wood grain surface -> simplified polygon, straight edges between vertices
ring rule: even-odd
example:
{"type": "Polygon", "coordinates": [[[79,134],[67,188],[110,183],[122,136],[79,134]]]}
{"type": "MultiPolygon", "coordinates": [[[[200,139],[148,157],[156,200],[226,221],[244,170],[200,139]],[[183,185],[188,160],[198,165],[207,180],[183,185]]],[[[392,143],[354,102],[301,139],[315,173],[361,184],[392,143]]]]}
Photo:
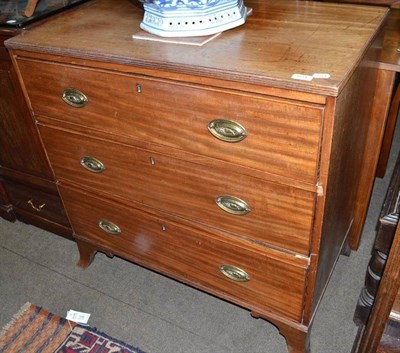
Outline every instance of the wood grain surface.
{"type": "Polygon", "coordinates": [[[131,260],[162,272],[175,278],[220,295],[246,307],[257,307],[276,312],[292,320],[299,321],[301,318],[306,269],[296,264],[294,255],[292,263],[279,261],[276,257],[271,259],[266,252],[251,250],[251,246],[245,247],[215,236],[209,231],[198,231],[195,226],[189,228],[145,213],[135,208],[124,206],[96,196],[92,193],[82,191],[62,185],[60,190],[78,239],[82,238],[105,252],[117,253],[131,260]],[[247,282],[236,282],[224,276],[218,268],[223,264],[234,265],[246,271],[251,279],[247,282]],[[118,236],[107,234],[97,225],[102,218],[116,223],[123,232],[118,236]]]}
{"type": "Polygon", "coordinates": [[[167,146],[249,167],[258,170],[315,184],[319,154],[320,134],[320,127],[322,123],[323,107],[296,101],[282,100],[230,90],[214,89],[143,77],[136,75],[126,75],[86,68],[39,62],[21,59],[18,62],[35,116],[43,115],[60,119],[89,128],[167,146]],[[218,140],[208,130],[209,123],[216,119],[224,119],[238,123],[244,127],[248,136],[241,142],[231,143],[218,140]],[[88,104],[82,108],[75,108],[68,105],[61,99],[62,92],[69,87],[77,88],[88,97],[88,104]],[[136,89],[140,84],[140,94],[136,89]]]}
{"type": "Polygon", "coordinates": [[[7,183],[7,191],[14,207],[31,213],[40,217],[45,218],[68,228],[68,220],[66,216],[62,202],[58,194],[52,193],[48,193],[26,185],[9,181],[7,183]]]}
{"type": "Polygon", "coordinates": [[[260,1],[248,0],[245,4],[253,9],[253,13],[243,26],[225,32],[207,45],[197,48],[177,44],[173,45],[132,39],[132,34],[137,31],[144,13],[139,2],[123,0],[110,2],[106,0],[96,0],[80,6],[79,11],[71,11],[59,21],[51,21],[16,38],[7,41],[6,46],[15,49],[22,49],[125,64],[146,68],[157,68],[161,71],[170,71],[180,73],[290,89],[321,94],[338,95],[378,32],[386,17],[388,10],[384,8],[313,2],[295,2],[288,0],[275,1],[271,0],[260,1]],[[291,78],[293,74],[313,75],[315,73],[323,73],[331,75],[329,79],[315,79],[311,82],[300,81],[291,78]],[[70,36],[71,31],[76,35],[70,36]]]}
{"type": "Polygon", "coordinates": [[[199,222],[277,247],[305,255],[309,255],[310,237],[312,228],[315,197],[313,193],[290,187],[278,185],[236,173],[234,169],[226,171],[220,168],[209,169],[197,164],[172,158],[150,151],[113,143],[66,131],[40,126],[40,131],[50,160],[58,180],[68,180],[95,189],[99,193],[115,195],[199,222]],[[250,213],[243,215],[235,215],[225,212],[216,205],[216,198],[222,195],[231,195],[247,202],[251,209],[250,213]],[[80,159],[85,156],[95,157],[105,165],[105,171],[101,173],[93,173],[80,166],[80,159]]]}
{"type": "Polygon", "coordinates": [[[400,72],[400,8],[392,8],[390,12],[384,27],[381,39],[374,47],[373,55],[371,58],[376,64],[379,68],[396,72],[400,72]]]}
{"type": "Polygon", "coordinates": [[[342,249],[357,248],[370,198],[385,121],[383,113],[387,107],[390,78],[371,61],[371,44],[377,39],[388,12],[386,8],[356,5],[282,0],[246,1],[253,11],[245,25],[223,33],[201,48],[132,40],[144,13],[138,2],[95,0],[7,42],[60,187],[67,211],[73,225],[81,257],[79,265],[87,268],[97,250],[137,262],[241,305],[276,324],[287,339],[290,353],[309,353],[310,331],[315,313],[342,249]],[[206,129],[211,119],[230,119],[244,126],[249,134],[243,141],[234,144],[216,140],[206,129]],[[249,272],[257,280],[249,285],[227,282],[214,268],[225,258],[249,272]],[[215,198],[227,193],[248,202],[252,212],[242,216],[227,214],[215,205],[215,198]],[[80,90],[90,98],[84,108],[71,108],[60,99],[66,87],[80,90]],[[97,225],[103,217],[119,224],[124,231],[120,237],[104,236],[97,225]],[[79,160],[86,155],[99,159],[107,168],[96,175],[80,167],[79,160]],[[308,81],[293,79],[292,74],[315,74],[326,74],[324,78],[313,77],[308,81]],[[146,241],[139,243],[142,234],[146,241]]]}
{"type": "Polygon", "coordinates": [[[24,99],[16,74],[9,56],[5,56],[4,61],[0,59],[0,165],[13,168],[14,169],[38,176],[51,179],[53,176],[44,152],[35,126],[24,99]]]}
{"type": "Polygon", "coordinates": [[[65,215],[63,206],[54,181],[54,176],[49,164],[34,122],[31,115],[18,79],[18,75],[8,52],[4,46],[4,40],[23,31],[10,28],[0,28],[0,35],[0,157],[1,193],[4,195],[0,201],[0,212],[2,217],[14,221],[17,219],[72,239],[72,233],[65,215]],[[39,205],[46,204],[46,209],[42,212],[37,212],[25,202],[39,196],[39,205]]]}

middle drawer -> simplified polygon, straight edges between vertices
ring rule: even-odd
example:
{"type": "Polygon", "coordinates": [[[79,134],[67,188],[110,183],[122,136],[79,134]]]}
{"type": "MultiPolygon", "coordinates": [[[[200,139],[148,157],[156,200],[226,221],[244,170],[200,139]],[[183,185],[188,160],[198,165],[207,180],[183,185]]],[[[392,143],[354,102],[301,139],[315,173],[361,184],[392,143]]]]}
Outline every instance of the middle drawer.
{"type": "Polygon", "coordinates": [[[289,186],[276,184],[256,178],[236,173],[234,168],[208,168],[199,164],[181,160],[149,151],[46,126],[39,125],[40,132],[57,179],[69,180],[102,193],[106,193],[144,204],[162,211],[181,216],[216,228],[297,253],[308,255],[314,208],[314,193],[289,186]]]}

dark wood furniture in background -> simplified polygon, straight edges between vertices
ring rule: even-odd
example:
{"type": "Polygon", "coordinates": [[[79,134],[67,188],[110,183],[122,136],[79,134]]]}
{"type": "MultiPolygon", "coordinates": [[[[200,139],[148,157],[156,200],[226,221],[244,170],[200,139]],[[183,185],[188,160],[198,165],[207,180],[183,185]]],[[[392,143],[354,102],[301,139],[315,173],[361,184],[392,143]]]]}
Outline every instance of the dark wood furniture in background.
{"type": "Polygon", "coordinates": [[[67,218],[54,180],[54,176],[48,162],[34,121],[27,105],[10,58],[4,46],[4,41],[18,34],[22,30],[0,27],[0,159],[0,216],[11,221],[20,220],[72,239],[72,231],[67,218]]]}
{"type": "Polygon", "coordinates": [[[0,216],[5,219],[11,221],[15,221],[16,217],[13,211],[11,202],[5,189],[2,181],[0,178],[0,216]]]}
{"type": "Polygon", "coordinates": [[[400,342],[399,337],[400,332],[399,317],[400,309],[399,311],[400,295],[399,291],[400,285],[400,228],[398,225],[397,228],[385,269],[379,288],[372,311],[360,343],[357,353],[396,353],[400,351],[400,342]]]}
{"type": "Polygon", "coordinates": [[[371,45],[379,34],[387,14],[384,8],[364,8],[348,5],[294,3],[287,0],[248,0],[245,4],[254,10],[244,26],[225,32],[202,47],[131,39],[138,30],[144,10],[127,0],[95,0],[68,14],[7,41],[20,80],[56,177],[80,252],[80,266],[88,266],[97,251],[118,255],[247,308],[256,316],[273,322],[286,338],[290,353],[309,352],[309,335],[315,313],[338,257],[348,246],[357,249],[365,219],[377,166],[390,94],[386,88],[393,81],[370,63],[371,45]],[[77,41],[76,28],[81,30],[77,41]]]}
{"type": "Polygon", "coordinates": [[[398,273],[400,269],[394,267],[399,255],[398,239],[394,240],[399,221],[400,205],[400,155],[399,155],[382,209],[378,225],[376,238],[371,259],[368,266],[365,281],[365,286],[362,291],[358,302],[354,317],[354,321],[359,327],[359,332],[353,348],[354,353],[358,352],[363,353],[371,352],[375,353],[379,343],[380,348],[378,352],[400,352],[400,298],[398,291],[400,280],[398,273]],[[384,305],[391,308],[392,312],[385,312],[383,317],[381,312],[378,319],[377,311],[374,306],[380,307],[384,305]],[[375,336],[375,329],[383,339],[368,337],[371,330],[375,336]],[[386,334],[379,327],[387,325],[386,334]],[[373,330],[370,327],[366,329],[372,322],[373,330]],[[371,312],[375,309],[375,313],[371,317],[371,312]],[[387,349],[382,348],[386,345],[388,345],[387,349]]]}

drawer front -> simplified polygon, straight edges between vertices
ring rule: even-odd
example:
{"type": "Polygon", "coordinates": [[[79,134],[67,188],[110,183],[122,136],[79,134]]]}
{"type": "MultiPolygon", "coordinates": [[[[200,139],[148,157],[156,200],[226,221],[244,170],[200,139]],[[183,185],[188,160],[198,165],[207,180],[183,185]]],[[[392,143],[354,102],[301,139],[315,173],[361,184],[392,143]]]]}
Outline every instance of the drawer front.
{"type": "Polygon", "coordinates": [[[274,256],[268,253],[268,249],[259,248],[246,242],[234,243],[217,237],[205,231],[161,219],[136,209],[124,206],[102,198],[101,199],[82,191],[78,191],[65,185],[61,185],[60,190],[76,235],[98,246],[105,251],[109,250],[113,253],[156,270],[247,307],[259,307],[300,322],[302,314],[303,295],[307,268],[298,258],[273,251],[274,256]],[[116,227],[110,227],[111,222],[118,227],[120,232],[108,233],[116,227]],[[222,268],[226,275],[221,272],[221,265],[227,265],[222,268]],[[230,266],[234,266],[233,272],[230,266]]]}
{"type": "Polygon", "coordinates": [[[264,171],[270,173],[294,178],[306,182],[315,182],[319,149],[320,127],[323,109],[309,105],[246,94],[213,90],[129,75],[111,73],[63,65],[29,61],[20,59],[19,64],[33,109],[36,115],[44,115],[116,134],[128,135],[147,142],[157,143],[264,171]],[[78,108],[65,103],[62,98],[64,91],[69,88],[77,89],[87,97],[87,104],[83,103],[85,98],[77,92],[69,91],[65,94],[71,102],[83,106],[78,108]],[[226,141],[239,140],[239,143],[226,141]]]}
{"type": "Polygon", "coordinates": [[[227,170],[220,168],[210,169],[198,164],[180,160],[148,151],[93,138],[44,126],[39,126],[40,131],[52,165],[58,179],[70,180],[97,190],[129,199],[221,229],[302,254],[308,255],[310,235],[313,221],[314,193],[283,185],[279,185],[236,173],[234,169],[227,170]],[[100,164],[104,170],[97,170],[96,163],[100,164]]]}
{"type": "Polygon", "coordinates": [[[31,213],[42,218],[48,219],[63,226],[70,227],[64,208],[59,195],[45,192],[22,184],[6,181],[6,189],[9,196],[14,207],[31,213]]]}

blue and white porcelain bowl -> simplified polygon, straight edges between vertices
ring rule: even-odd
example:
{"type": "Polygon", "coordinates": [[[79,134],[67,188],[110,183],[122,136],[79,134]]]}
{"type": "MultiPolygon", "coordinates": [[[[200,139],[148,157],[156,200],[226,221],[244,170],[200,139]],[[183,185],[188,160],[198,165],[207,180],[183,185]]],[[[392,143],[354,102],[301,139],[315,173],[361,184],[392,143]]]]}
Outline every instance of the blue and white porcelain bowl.
{"type": "Polygon", "coordinates": [[[213,6],[219,2],[221,0],[141,0],[141,2],[149,4],[152,4],[160,8],[173,10],[178,9],[186,8],[191,9],[205,8],[213,6]]]}
{"type": "Polygon", "coordinates": [[[143,4],[145,11],[144,17],[140,27],[144,30],[156,35],[164,37],[184,37],[203,36],[215,34],[241,25],[245,23],[247,14],[247,10],[242,0],[140,0],[143,4]]]}

